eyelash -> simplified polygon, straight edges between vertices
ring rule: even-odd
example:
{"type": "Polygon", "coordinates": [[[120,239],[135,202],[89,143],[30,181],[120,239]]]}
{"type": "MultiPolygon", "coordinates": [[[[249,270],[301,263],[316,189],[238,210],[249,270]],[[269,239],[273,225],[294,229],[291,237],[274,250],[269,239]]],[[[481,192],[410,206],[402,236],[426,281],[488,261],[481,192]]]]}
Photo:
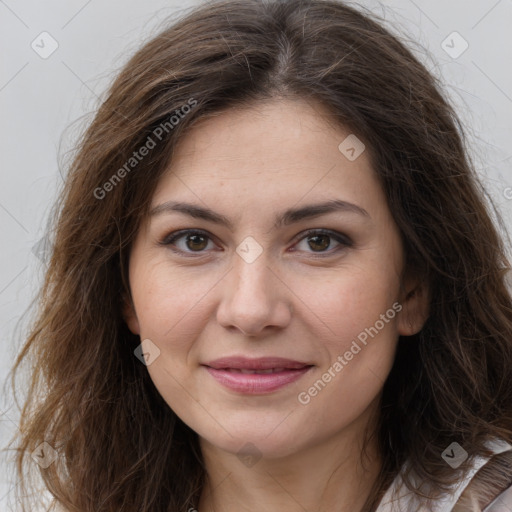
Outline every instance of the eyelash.
{"type": "MultiPolygon", "coordinates": [[[[328,252],[312,253],[314,258],[323,258],[331,256],[334,254],[347,247],[351,247],[353,243],[348,237],[338,232],[324,229],[310,229],[303,233],[301,238],[297,239],[297,243],[309,237],[316,235],[325,235],[332,238],[342,246],[328,252]]],[[[199,235],[207,237],[210,241],[212,239],[209,234],[205,231],[194,229],[185,229],[168,234],[160,243],[160,245],[167,246],[171,246],[178,240],[186,235],[199,235]]],[[[187,255],[184,257],[200,257],[205,251],[194,251],[188,252],[172,247],[168,247],[174,252],[183,255],[187,255]]]]}

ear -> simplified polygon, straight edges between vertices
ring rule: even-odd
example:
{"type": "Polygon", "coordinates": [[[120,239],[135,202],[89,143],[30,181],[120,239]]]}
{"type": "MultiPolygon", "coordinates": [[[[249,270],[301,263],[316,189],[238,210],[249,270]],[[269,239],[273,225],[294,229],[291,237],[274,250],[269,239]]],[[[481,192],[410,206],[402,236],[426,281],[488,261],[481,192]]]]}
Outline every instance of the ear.
{"type": "Polygon", "coordinates": [[[123,305],[122,314],[125,321],[128,327],[133,334],[140,335],[140,328],[137,316],[135,310],[133,302],[130,296],[123,296],[123,305]]]}
{"type": "Polygon", "coordinates": [[[418,333],[423,327],[429,315],[429,309],[430,295],[427,283],[417,278],[413,279],[406,279],[399,302],[403,306],[398,317],[398,330],[400,335],[405,336],[410,336],[418,333]]]}

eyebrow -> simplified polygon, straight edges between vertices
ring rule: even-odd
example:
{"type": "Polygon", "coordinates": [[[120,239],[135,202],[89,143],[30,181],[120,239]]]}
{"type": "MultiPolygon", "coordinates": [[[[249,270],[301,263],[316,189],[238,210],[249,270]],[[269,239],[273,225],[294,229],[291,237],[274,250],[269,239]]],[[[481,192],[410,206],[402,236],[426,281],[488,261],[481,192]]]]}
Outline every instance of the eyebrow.
{"type": "MultiPolygon", "coordinates": [[[[321,203],[307,205],[299,208],[292,208],[288,209],[276,216],[275,223],[275,228],[296,223],[302,220],[328,214],[334,212],[346,212],[355,213],[371,220],[371,217],[365,209],[352,203],[342,200],[334,199],[329,201],[321,203]]],[[[228,218],[208,208],[188,203],[172,201],[168,201],[150,209],[149,216],[156,216],[166,213],[179,212],[195,218],[226,226],[233,231],[233,224],[228,218]]]]}

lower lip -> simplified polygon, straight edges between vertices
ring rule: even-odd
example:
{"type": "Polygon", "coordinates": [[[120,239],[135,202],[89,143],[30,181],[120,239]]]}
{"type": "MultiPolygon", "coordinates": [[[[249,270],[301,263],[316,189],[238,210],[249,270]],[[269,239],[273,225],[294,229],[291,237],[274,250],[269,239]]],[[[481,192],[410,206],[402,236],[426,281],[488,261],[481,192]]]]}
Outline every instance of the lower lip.
{"type": "Polygon", "coordinates": [[[217,369],[205,366],[206,370],[220,383],[226,387],[237,392],[248,394],[262,394],[272,392],[298,380],[310,370],[313,366],[308,366],[301,369],[292,370],[292,369],[274,373],[262,374],[246,374],[227,370],[217,369]]]}

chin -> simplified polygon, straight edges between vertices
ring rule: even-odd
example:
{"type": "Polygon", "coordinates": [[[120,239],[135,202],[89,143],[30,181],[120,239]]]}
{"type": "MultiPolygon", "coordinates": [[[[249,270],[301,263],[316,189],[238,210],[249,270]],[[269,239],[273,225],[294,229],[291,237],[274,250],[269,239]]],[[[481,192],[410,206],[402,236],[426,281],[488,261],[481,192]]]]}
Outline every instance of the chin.
{"type": "Polygon", "coordinates": [[[203,436],[199,431],[199,436],[203,438],[208,444],[218,449],[232,454],[237,456],[243,461],[247,457],[255,459],[279,459],[290,455],[296,452],[302,444],[290,432],[285,429],[279,430],[283,425],[277,421],[273,428],[262,430],[257,424],[251,428],[242,428],[224,424],[224,428],[233,435],[230,435],[221,428],[221,432],[217,432],[212,435],[211,430],[203,436]]]}

